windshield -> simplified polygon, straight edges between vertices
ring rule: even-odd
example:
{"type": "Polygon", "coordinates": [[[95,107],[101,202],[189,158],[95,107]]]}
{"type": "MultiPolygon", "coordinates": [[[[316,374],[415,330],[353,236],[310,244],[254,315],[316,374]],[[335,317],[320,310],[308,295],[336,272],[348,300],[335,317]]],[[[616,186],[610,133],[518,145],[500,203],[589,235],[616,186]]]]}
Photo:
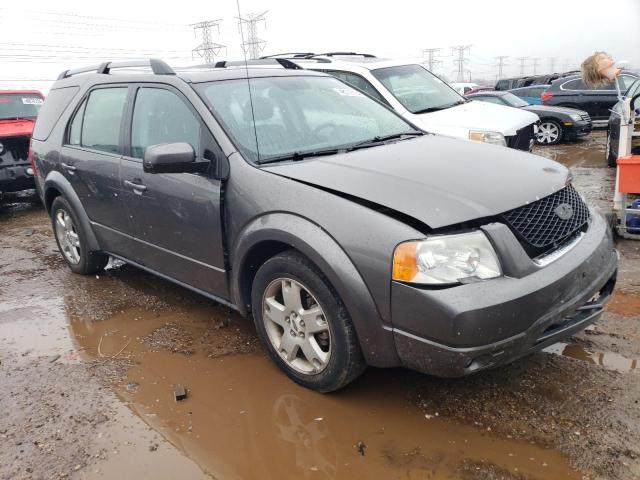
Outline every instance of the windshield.
{"type": "Polygon", "coordinates": [[[504,93],[506,94],[502,95],[502,99],[510,106],[519,108],[530,105],[529,104],[529,103],[517,96],[511,93],[504,93]]]}
{"type": "Polygon", "coordinates": [[[226,80],[202,84],[196,88],[210,106],[229,134],[248,159],[260,163],[277,158],[291,156],[302,158],[300,154],[350,148],[366,142],[405,133],[416,133],[415,129],[394,113],[355,89],[332,77],[291,76],[281,77],[251,78],[250,82],[251,96],[250,100],[247,79],[226,80]]]}
{"type": "Polygon", "coordinates": [[[372,74],[384,85],[405,108],[413,113],[425,113],[432,111],[440,110],[466,102],[463,98],[444,82],[420,65],[416,64],[405,65],[372,70],[372,74]]]}
{"type": "Polygon", "coordinates": [[[43,103],[43,98],[35,94],[14,94],[0,93],[0,119],[31,118],[37,117],[39,110],[43,103]]]}

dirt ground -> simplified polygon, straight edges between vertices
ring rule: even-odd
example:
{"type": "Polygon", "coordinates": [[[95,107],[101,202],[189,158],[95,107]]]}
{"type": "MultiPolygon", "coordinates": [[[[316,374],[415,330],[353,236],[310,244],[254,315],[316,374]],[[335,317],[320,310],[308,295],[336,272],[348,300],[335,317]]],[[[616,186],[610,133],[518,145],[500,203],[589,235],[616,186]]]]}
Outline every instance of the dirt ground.
{"type": "MultiPolygon", "coordinates": [[[[105,273],[90,277],[75,276],[66,267],[56,247],[47,216],[29,192],[3,201],[0,211],[0,479],[99,478],[222,479],[341,478],[453,479],[593,479],[626,480],[640,477],[640,384],[637,365],[640,352],[640,242],[619,241],[620,267],[617,291],[603,318],[586,332],[508,366],[456,380],[442,380],[399,369],[368,369],[361,379],[340,392],[324,396],[298,387],[281,374],[261,350],[251,323],[220,305],[120,262],[111,263],[105,273]],[[173,391],[178,383],[186,388],[187,399],[176,402],[173,391]]],[[[536,152],[572,167],[575,185],[590,202],[607,212],[612,197],[614,172],[604,166],[604,132],[596,131],[588,139],[567,145],[539,148],[536,152]]]]}

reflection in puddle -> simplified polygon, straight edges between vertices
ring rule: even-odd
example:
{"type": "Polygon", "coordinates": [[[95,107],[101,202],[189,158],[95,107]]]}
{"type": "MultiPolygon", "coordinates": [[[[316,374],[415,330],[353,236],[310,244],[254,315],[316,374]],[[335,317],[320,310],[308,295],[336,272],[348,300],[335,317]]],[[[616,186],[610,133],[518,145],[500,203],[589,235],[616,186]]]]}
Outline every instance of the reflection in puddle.
{"type": "Polygon", "coordinates": [[[238,342],[236,336],[252,333],[249,324],[234,316],[230,327],[216,329],[216,319],[210,308],[191,307],[185,312],[149,312],[139,309],[122,310],[108,320],[92,322],[71,318],[70,331],[79,348],[92,360],[97,354],[97,345],[101,342],[101,352],[108,357],[128,344],[124,353],[133,364],[117,387],[117,393],[134,412],[216,478],[289,478],[293,477],[352,478],[455,478],[463,461],[486,462],[531,478],[581,478],[559,453],[529,444],[496,438],[475,428],[449,423],[441,417],[426,417],[408,398],[411,387],[402,371],[370,369],[363,378],[343,391],[328,395],[312,392],[293,383],[258,349],[244,354],[210,355],[218,350],[218,343],[238,342]],[[190,344],[189,354],[179,353],[178,345],[165,337],[160,345],[147,342],[151,332],[163,332],[167,324],[179,325],[183,331],[174,341],[190,344]],[[186,385],[188,395],[186,401],[176,402],[173,397],[174,384],[186,385]]]}
{"type": "Polygon", "coordinates": [[[602,366],[606,368],[624,373],[636,370],[638,367],[638,359],[630,359],[614,352],[597,352],[591,351],[577,344],[570,344],[561,342],[547,347],[544,351],[546,352],[565,356],[602,366]]]}

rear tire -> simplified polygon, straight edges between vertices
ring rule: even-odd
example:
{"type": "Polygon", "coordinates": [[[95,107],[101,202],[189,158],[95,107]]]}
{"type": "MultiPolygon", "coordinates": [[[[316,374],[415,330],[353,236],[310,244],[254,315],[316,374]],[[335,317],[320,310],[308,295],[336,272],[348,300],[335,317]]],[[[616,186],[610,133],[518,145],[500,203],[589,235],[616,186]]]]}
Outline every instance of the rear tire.
{"type": "Polygon", "coordinates": [[[91,251],[88,246],[87,238],[87,234],[78,220],[78,216],[66,199],[61,196],[57,196],[54,200],[51,207],[50,214],[55,238],[63,258],[71,270],[75,273],[86,275],[93,274],[103,270],[109,260],[109,256],[99,251],[91,251]]]}
{"type": "Polygon", "coordinates": [[[617,155],[613,151],[611,147],[611,137],[610,132],[611,131],[607,130],[607,138],[605,152],[605,159],[609,167],[617,167],[617,155]]]}
{"type": "Polygon", "coordinates": [[[358,377],[366,367],[354,327],[345,307],[335,291],[321,272],[303,256],[297,252],[290,250],[269,259],[259,269],[254,279],[251,296],[253,317],[258,335],[273,361],[296,383],[319,392],[330,392],[343,387],[358,377]]]}

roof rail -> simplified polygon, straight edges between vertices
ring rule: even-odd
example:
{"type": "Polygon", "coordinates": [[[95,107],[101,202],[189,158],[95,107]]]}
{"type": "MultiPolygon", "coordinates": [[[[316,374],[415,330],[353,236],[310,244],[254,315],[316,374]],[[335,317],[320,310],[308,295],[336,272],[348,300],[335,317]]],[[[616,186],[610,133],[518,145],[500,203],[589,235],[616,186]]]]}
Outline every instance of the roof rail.
{"type": "Polygon", "coordinates": [[[260,59],[265,59],[282,57],[301,58],[310,57],[315,55],[315,53],[311,52],[288,52],[284,53],[281,53],[264,56],[260,57],[260,59]]]}
{"type": "Polygon", "coordinates": [[[321,56],[329,57],[340,56],[361,56],[367,58],[378,58],[374,55],[365,53],[347,52],[326,52],[328,53],[323,53],[314,55],[314,57],[321,56]]]}
{"type": "Polygon", "coordinates": [[[299,70],[304,68],[290,60],[283,58],[265,58],[263,59],[259,59],[243,61],[220,61],[213,64],[214,68],[226,68],[230,66],[237,66],[274,65],[279,65],[286,69],[299,70]]]}
{"type": "Polygon", "coordinates": [[[93,72],[99,74],[109,74],[112,69],[116,68],[147,67],[151,68],[152,72],[157,75],[175,75],[175,71],[166,63],[159,59],[151,58],[151,59],[136,61],[110,62],[105,62],[99,65],[97,65],[64,71],[58,76],[57,80],[59,80],[83,73],[93,72]]]}

